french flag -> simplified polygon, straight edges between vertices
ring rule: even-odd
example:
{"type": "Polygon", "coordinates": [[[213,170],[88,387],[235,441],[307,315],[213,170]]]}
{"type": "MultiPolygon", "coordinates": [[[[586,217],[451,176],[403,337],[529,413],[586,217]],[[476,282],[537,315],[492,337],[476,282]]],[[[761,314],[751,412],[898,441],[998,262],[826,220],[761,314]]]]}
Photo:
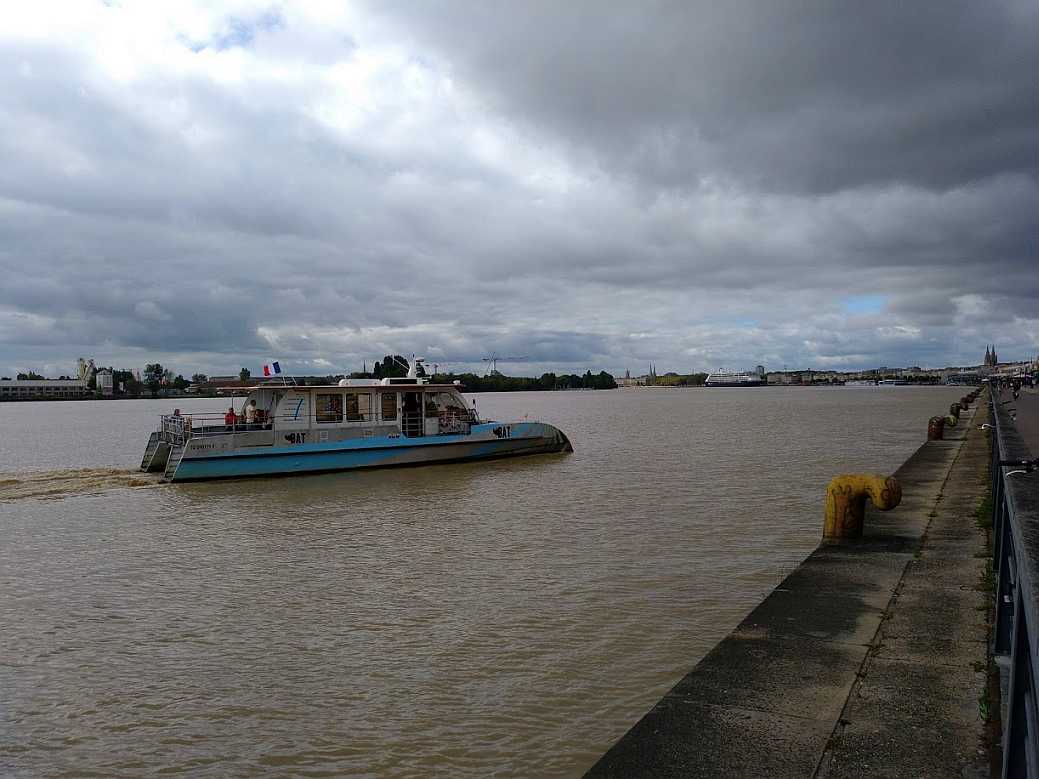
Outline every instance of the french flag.
{"type": "Polygon", "coordinates": [[[263,364],[263,373],[265,377],[269,377],[273,374],[281,374],[281,370],[280,365],[278,361],[274,361],[270,364],[263,364]]]}

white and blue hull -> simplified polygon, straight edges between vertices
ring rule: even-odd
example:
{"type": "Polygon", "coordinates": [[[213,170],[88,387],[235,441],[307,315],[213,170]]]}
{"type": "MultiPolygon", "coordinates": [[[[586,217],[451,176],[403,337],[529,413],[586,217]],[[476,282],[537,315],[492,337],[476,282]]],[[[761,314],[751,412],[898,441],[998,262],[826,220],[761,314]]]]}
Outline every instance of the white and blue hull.
{"type": "Polygon", "coordinates": [[[209,451],[206,437],[187,440],[179,461],[166,470],[166,480],[176,482],[202,480],[342,471],[369,468],[408,466],[571,451],[572,447],[565,434],[550,424],[538,422],[520,422],[508,424],[490,422],[473,425],[469,434],[407,437],[397,435],[351,439],[331,442],[257,446],[220,452],[209,451]]]}

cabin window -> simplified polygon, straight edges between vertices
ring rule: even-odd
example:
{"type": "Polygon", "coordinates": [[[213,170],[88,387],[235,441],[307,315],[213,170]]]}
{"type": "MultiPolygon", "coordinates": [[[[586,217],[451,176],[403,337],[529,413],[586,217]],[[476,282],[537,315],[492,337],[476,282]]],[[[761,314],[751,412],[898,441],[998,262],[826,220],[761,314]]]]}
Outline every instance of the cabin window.
{"type": "Polygon", "coordinates": [[[396,420],[397,416],[397,393],[393,392],[385,392],[381,394],[381,411],[383,420],[396,420]]]}
{"type": "Polygon", "coordinates": [[[437,393],[425,393],[424,396],[425,418],[436,418],[438,414],[437,393]]]}
{"type": "Polygon", "coordinates": [[[436,394],[436,403],[439,409],[446,411],[448,410],[456,412],[467,413],[467,407],[463,398],[456,394],[451,392],[441,392],[436,394]]]}
{"type": "Polygon", "coordinates": [[[436,410],[435,414],[439,419],[439,432],[444,433],[463,433],[467,431],[467,424],[471,421],[469,413],[464,400],[454,392],[441,392],[434,394],[427,395],[427,399],[435,399],[434,406],[436,410]]]}
{"type": "Polygon", "coordinates": [[[315,407],[316,419],[317,423],[338,423],[343,421],[343,396],[340,394],[317,394],[315,407]]]}
{"type": "Polygon", "coordinates": [[[370,408],[370,395],[366,393],[355,394],[350,393],[345,396],[345,413],[347,421],[364,421],[369,418],[370,408]]]}

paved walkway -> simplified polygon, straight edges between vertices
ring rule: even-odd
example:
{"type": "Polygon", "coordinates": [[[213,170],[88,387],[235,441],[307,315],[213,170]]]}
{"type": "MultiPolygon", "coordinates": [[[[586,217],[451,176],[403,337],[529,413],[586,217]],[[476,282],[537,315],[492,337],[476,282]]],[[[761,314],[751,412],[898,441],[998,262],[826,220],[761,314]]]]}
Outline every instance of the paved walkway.
{"type": "Polygon", "coordinates": [[[974,516],[988,485],[989,455],[984,433],[973,423],[933,510],[929,526],[892,599],[821,764],[820,777],[988,777],[988,754],[983,742],[988,630],[986,619],[991,596],[986,587],[985,535],[974,516]]]}
{"type": "Polygon", "coordinates": [[[1011,401],[1004,406],[1010,408],[1016,408],[1017,418],[1015,425],[1028,446],[1033,457],[1039,457],[1039,390],[1033,389],[1023,389],[1015,402],[1010,391],[1004,391],[1000,396],[1000,401],[1011,401]]]}
{"type": "Polygon", "coordinates": [[[955,777],[987,775],[983,722],[979,714],[979,697],[986,682],[986,594],[979,589],[985,565],[984,533],[976,527],[974,513],[982,498],[988,453],[985,435],[977,429],[987,413],[983,397],[944,441],[928,442],[896,473],[903,485],[903,502],[894,512],[868,511],[863,539],[820,547],[589,770],[587,777],[856,777],[955,777]]]}

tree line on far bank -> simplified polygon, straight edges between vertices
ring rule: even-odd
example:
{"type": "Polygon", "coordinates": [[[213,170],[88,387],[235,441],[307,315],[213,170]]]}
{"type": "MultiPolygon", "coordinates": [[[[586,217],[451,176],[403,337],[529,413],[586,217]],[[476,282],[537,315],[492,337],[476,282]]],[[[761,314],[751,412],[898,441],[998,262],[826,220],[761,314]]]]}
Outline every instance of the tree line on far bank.
{"type": "MultiPolygon", "coordinates": [[[[604,371],[594,374],[589,370],[582,375],[546,373],[539,377],[511,377],[495,371],[485,377],[470,373],[438,373],[431,375],[419,364],[418,374],[438,383],[460,382],[465,390],[472,392],[496,392],[546,390],[614,389],[618,386],[613,376],[604,371]]],[[[206,374],[194,373],[189,381],[182,375],[176,375],[159,363],[148,363],[138,379],[132,371],[109,368],[97,368],[113,373],[113,396],[138,397],[147,394],[154,398],[164,390],[185,391],[190,385],[201,386],[205,395],[206,374]]],[[[372,378],[405,377],[409,369],[409,361],[401,355],[386,355],[383,360],[374,362],[373,371],[350,373],[349,378],[372,378]]],[[[334,384],[346,376],[337,375],[294,377],[299,384],[334,384]]],[[[251,371],[243,367],[237,376],[244,386],[250,379],[251,371]]],[[[17,375],[20,380],[35,380],[45,378],[34,372],[17,375]]],[[[90,378],[89,389],[96,389],[96,379],[90,378]]]]}
{"type": "Polygon", "coordinates": [[[653,386],[703,386],[709,374],[705,373],[679,374],[672,372],[656,376],[651,379],[649,383],[653,386]]]}
{"type": "Polygon", "coordinates": [[[544,390],[614,389],[618,386],[613,376],[605,371],[594,374],[589,370],[584,375],[545,373],[540,378],[506,376],[497,372],[484,376],[468,373],[456,374],[452,373],[436,374],[432,380],[438,383],[451,383],[456,380],[460,382],[466,391],[475,392],[498,392],[544,390]]]}
{"type": "MultiPolygon", "coordinates": [[[[469,392],[497,392],[543,390],[615,389],[617,385],[614,376],[604,371],[594,374],[589,370],[582,375],[545,373],[538,377],[519,377],[507,376],[495,370],[483,377],[473,373],[438,372],[429,376],[420,363],[418,372],[419,376],[427,376],[436,383],[451,383],[457,380],[469,392]]],[[[410,365],[409,361],[401,355],[387,355],[380,361],[376,361],[370,373],[360,372],[351,374],[351,378],[381,378],[406,376],[410,365]]]]}

